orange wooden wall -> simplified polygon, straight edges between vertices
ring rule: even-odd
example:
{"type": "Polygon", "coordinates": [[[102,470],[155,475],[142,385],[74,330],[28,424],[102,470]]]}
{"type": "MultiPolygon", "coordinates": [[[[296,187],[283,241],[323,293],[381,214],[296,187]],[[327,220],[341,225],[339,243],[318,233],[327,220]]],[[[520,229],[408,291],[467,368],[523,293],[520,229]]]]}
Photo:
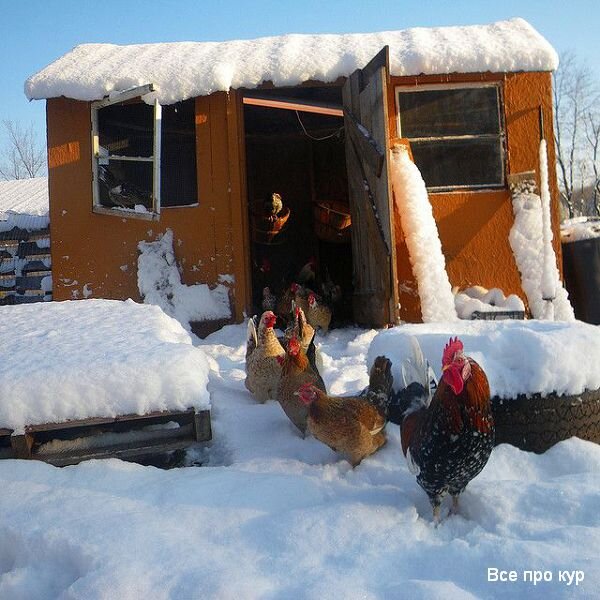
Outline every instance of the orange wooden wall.
{"type": "Polygon", "coordinates": [[[238,96],[234,93],[217,93],[196,100],[198,207],[162,208],[159,222],[117,215],[96,214],[92,212],[91,133],[89,103],[60,98],[48,100],[47,107],[50,210],[52,234],[53,290],[55,300],[91,297],[124,299],[129,297],[138,300],[137,273],[138,242],[154,240],[169,227],[174,231],[174,249],[178,263],[183,267],[183,283],[217,283],[220,274],[235,275],[233,294],[235,319],[240,320],[247,300],[248,282],[244,188],[240,139],[238,96]]]}
{"type": "MultiPolygon", "coordinates": [[[[250,278],[243,133],[241,96],[233,90],[230,94],[216,93],[196,100],[198,207],[164,208],[158,222],[122,216],[92,213],[90,103],[60,98],[47,100],[50,209],[52,234],[53,292],[56,300],[90,297],[139,299],[137,284],[138,241],[153,240],[168,228],[173,229],[177,261],[183,267],[183,283],[217,283],[219,274],[232,274],[236,278],[232,291],[234,318],[239,321],[250,302],[250,278]]],[[[474,284],[501,288],[506,294],[517,293],[525,300],[521,287],[520,278],[508,240],[513,217],[508,189],[491,191],[439,193],[429,195],[439,230],[451,284],[463,288],[474,284]]],[[[389,92],[390,136],[397,136],[394,86],[421,83],[498,80],[502,82],[507,133],[507,174],[538,169],[539,126],[538,105],[543,104],[550,165],[554,165],[551,80],[550,73],[522,73],[502,75],[482,74],[392,78],[389,92]]],[[[421,316],[416,287],[401,229],[397,227],[398,276],[400,287],[401,319],[418,322],[421,316]]],[[[555,169],[549,169],[553,205],[555,249],[560,260],[558,201],[555,169]]]]}
{"type": "MultiPolygon", "coordinates": [[[[439,232],[451,285],[463,288],[473,285],[482,285],[488,288],[499,287],[506,294],[515,293],[526,301],[521,285],[520,277],[508,239],[513,222],[512,204],[507,188],[498,190],[434,193],[429,195],[439,232]]],[[[507,152],[507,174],[533,170],[539,173],[538,157],[539,147],[539,105],[544,107],[545,135],[548,146],[549,172],[552,200],[554,243],[560,269],[561,262],[559,228],[558,197],[553,136],[551,73],[516,73],[503,75],[491,75],[487,74],[392,78],[389,91],[390,115],[390,135],[397,136],[397,112],[394,88],[399,85],[475,81],[501,81],[504,98],[507,152]]],[[[401,226],[396,222],[397,241],[397,261],[401,308],[400,315],[404,321],[419,322],[421,315],[416,283],[411,268],[401,226]]]]}

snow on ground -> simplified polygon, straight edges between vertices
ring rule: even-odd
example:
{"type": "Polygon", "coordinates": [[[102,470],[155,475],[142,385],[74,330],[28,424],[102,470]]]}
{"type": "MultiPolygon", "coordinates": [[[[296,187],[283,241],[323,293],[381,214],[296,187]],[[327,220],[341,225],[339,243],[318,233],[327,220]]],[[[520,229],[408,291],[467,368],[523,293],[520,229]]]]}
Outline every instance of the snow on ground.
{"type": "Polygon", "coordinates": [[[80,45],[28,79],[25,85],[25,92],[29,100],[63,96],[80,100],[96,100],[116,91],[151,83],[157,86],[156,96],[161,104],[171,104],[185,99],[238,88],[254,88],[267,80],[278,86],[291,86],[310,80],[332,82],[364,66],[387,44],[390,49],[390,70],[392,75],[406,75],[484,72],[551,71],[558,67],[558,57],[554,49],[532,26],[522,19],[517,18],[484,25],[420,28],[375,33],[302,35],[298,34],[221,42],[188,42],[133,45],[91,44],[80,45]]]}
{"type": "Polygon", "coordinates": [[[480,286],[472,286],[460,292],[455,290],[454,302],[457,314],[462,319],[471,319],[474,311],[485,312],[515,311],[524,313],[525,309],[523,301],[514,294],[510,294],[507,298],[499,288],[493,288],[489,290],[480,286]]]}
{"type": "MultiPolygon", "coordinates": [[[[428,500],[408,471],[400,450],[398,428],[389,425],[387,446],[354,469],[315,439],[300,439],[276,402],[256,403],[244,387],[245,325],[226,327],[198,344],[211,358],[210,388],[213,410],[214,444],[207,450],[195,450],[208,466],[166,471],[113,460],[97,461],[60,469],[36,462],[0,461],[0,540],[0,598],[168,599],[263,599],[519,598],[591,598],[600,585],[600,513],[600,446],[574,439],[561,443],[539,457],[505,445],[495,449],[485,470],[470,484],[462,498],[462,514],[447,518],[435,529],[428,500]],[[488,581],[488,569],[515,570],[518,581],[504,583],[488,581]],[[577,586],[558,579],[562,571],[582,571],[585,579],[577,586]],[[524,581],[528,570],[547,572],[553,581],[524,581]]],[[[325,365],[324,380],[334,393],[355,393],[367,383],[366,353],[377,331],[337,330],[319,339],[325,365]]]]}
{"type": "Polygon", "coordinates": [[[561,223],[561,237],[562,243],[565,243],[598,238],[600,237],[600,217],[593,217],[583,216],[566,220],[561,223]]]}
{"type": "Polygon", "coordinates": [[[208,365],[203,352],[193,346],[189,335],[178,322],[167,316],[157,307],[138,304],[132,301],[94,300],[81,300],[0,307],[0,346],[3,350],[0,366],[0,426],[20,430],[26,425],[93,417],[109,417],[132,413],[143,414],[156,410],[184,410],[192,406],[202,408],[210,406],[207,389],[208,365]]]}
{"type": "MultiPolygon", "coordinates": [[[[228,287],[221,283],[211,290],[207,284],[186,285],[181,282],[181,275],[178,269],[173,248],[173,231],[169,229],[157,240],[152,242],[141,241],[138,245],[140,252],[138,259],[138,288],[145,303],[158,306],[167,314],[175,318],[189,331],[191,322],[208,320],[227,319],[231,317],[228,287]]],[[[226,281],[228,276],[224,275],[221,279],[226,281]]]]}
{"type": "Polygon", "coordinates": [[[568,322],[556,322],[529,320],[507,320],[503,321],[463,321],[448,323],[410,324],[382,331],[374,338],[369,350],[368,365],[372,364],[376,356],[383,354],[392,360],[395,383],[401,382],[401,365],[404,358],[410,355],[410,337],[415,336],[421,345],[425,358],[429,361],[439,380],[441,373],[441,359],[443,350],[450,337],[458,336],[464,344],[464,351],[481,365],[488,377],[491,393],[502,398],[513,398],[520,394],[548,393],[576,394],[600,388],[600,328],[580,321],[568,322]]]}

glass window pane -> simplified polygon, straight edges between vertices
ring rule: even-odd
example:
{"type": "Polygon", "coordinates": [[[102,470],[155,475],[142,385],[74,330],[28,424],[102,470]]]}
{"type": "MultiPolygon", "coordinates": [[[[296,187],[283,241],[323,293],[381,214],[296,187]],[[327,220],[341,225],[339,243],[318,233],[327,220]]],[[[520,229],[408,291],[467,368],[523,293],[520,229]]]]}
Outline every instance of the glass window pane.
{"type": "MultiPolygon", "coordinates": [[[[112,105],[101,108],[98,112],[98,126],[100,146],[111,155],[117,155],[133,157],[151,157],[153,153],[154,107],[139,101],[112,105]]],[[[107,153],[101,150],[102,155],[107,153]]]]}
{"type": "Polygon", "coordinates": [[[446,140],[410,142],[415,163],[420,170],[427,187],[471,186],[480,185],[503,185],[503,176],[501,144],[499,137],[494,139],[446,140]]]}
{"type": "Polygon", "coordinates": [[[496,134],[500,132],[498,105],[498,90],[496,86],[470,88],[431,90],[398,93],[402,137],[412,138],[459,135],[496,134]]]}
{"type": "Polygon", "coordinates": [[[98,165],[98,172],[100,204],[106,207],[118,207],[132,209],[137,205],[142,205],[149,211],[153,211],[152,202],[153,176],[153,162],[145,162],[132,161],[110,160],[108,165],[98,165]]]}
{"type": "Polygon", "coordinates": [[[197,203],[196,146],[195,123],[195,99],[191,99],[162,107],[161,169],[161,206],[177,206],[193,204],[197,203]]]}

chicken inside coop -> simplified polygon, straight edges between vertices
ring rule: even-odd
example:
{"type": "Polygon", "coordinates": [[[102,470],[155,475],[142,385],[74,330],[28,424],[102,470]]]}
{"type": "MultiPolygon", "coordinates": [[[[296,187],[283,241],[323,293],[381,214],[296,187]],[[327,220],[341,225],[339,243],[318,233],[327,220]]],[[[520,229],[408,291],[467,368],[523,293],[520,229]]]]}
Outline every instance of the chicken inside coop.
{"type": "MultiPolygon", "coordinates": [[[[348,203],[348,184],[346,170],[343,119],[339,116],[249,104],[245,104],[244,111],[248,202],[251,248],[253,313],[260,314],[265,310],[274,310],[283,326],[291,312],[292,300],[315,318],[317,327],[324,330],[352,322],[352,270],[351,225],[348,203]]],[[[251,97],[267,104],[313,103],[319,105],[342,106],[341,88],[336,86],[257,90],[251,97]]]]}

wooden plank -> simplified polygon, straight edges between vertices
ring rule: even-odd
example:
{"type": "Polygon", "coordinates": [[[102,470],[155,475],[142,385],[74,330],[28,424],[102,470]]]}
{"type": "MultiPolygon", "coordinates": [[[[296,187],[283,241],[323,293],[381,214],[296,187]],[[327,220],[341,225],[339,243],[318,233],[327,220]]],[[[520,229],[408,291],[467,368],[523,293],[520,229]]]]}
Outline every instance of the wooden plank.
{"type": "Polygon", "coordinates": [[[373,138],[369,136],[368,131],[361,125],[357,121],[352,114],[348,114],[345,123],[346,132],[350,137],[353,143],[360,149],[360,153],[363,158],[369,165],[378,178],[381,174],[385,159],[385,156],[373,138]]]}
{"type": "Polygon", "coordinates": [[[197,218],[197,228],[198,234],[193,238],[197,248],[197,255],[201,261],[201,268],[198,274],[198,281],[206,283],[216,283],[218,274],[215,260],[211,260],[215,254],[215,205],[217,201],[214,196],[212,172],[213,153],[212,155],[213,116],[208,96],[196,97],[195,107],[196,133],[196,159],[199,214],[197,218]]]}
{"type": "Polygon", "coordinates": [[[229,142],[227,134],[227,95],[224,91],[209,95],[211,122],[212,182],[215,250],[211,258],[215,264],[217,277],[220,274],[233,274],[234,269],[233,260],[232,215],[231,196],[229,190],[230,182],[229,159],[229,142]]]}
{"type": "Polygon", "coordinates": [[[530,184],[534,185],[536,192],[537,190],[536,175],[536,171],[527,171],[518,173],[508,174],[507,181],[511,190],[518,187],[524,183],[530,184]]]}
{"type": "Polygon", "coordinates": [[[89,449],[78,454],[49,455],[45,456],[32,456],[33,459],[43,461],[58,467],[76,464],[85,460],[111,458],[118,458],[124,460],[137,460],[148,457],[157,456],[164,453],[187,448],[193,440],[189,439],[183,440],[175,440],[157,444],[144,445],[135,447],[109,446],[103,448],[93,449],[89,449]]]}
{"type": "Polygon", "coordinates": [[[246,156],[244,122],[244,113],[241,94],[232,90],[228,96],[227,113],[227,119],[230,184],[229,194],[231,206],[233,257],[233,271],[235,278],[235,285],[233,289],[233,305],[234,317],[237,322],[241,322],[246,314],[251,311],[251,255],[249,235],[246,169],[246,156]]]}
{"type": "Polygon", "coordinates": [[[311,113],[325,115],[343,117],[343,109],[340,107],[319,103],[304,101],[293,99],[277,98],[279,99],[245,96],[243,99],[243,104],[262,107],[311,113]]]}
{"type": "Polygon", "coordinates": [[[194,434],[196,441],[208,441],[212,439],[212,434],[210,413],[209,409],[197,412],[194,419],[194,434]]]}
{"type": "Polygon", "coordinates": [[[389,70],[389,52],[387,46],[361,71],[357,71],[350,76],[343,88],[343,101],[347,134],[346,153],[351,209],[353,226],[352,239],[355,295],[354,300],[355,318],[364,325],[381,326],[398,320],[398,296],[395,255],[395,240],[392,197],[387,156],[389,149],[389,130],[387,106],[389,70]]]}
{"type": "Polygon", "coordinates": [[[32,454],[33,441],[33,436],[26,433],[25,434],[11,435],[11,446],[16,458],[23,459],[27,459],[31,458],[32,454]]]}
{"type": "Polygon", "coordinates": [[[138,422],[143,423],[150,420],[161,418],[174,420],[181,417],[190,417],[195,411],[194,407],[183,411],[156,411],[142,415],[133,414],[121,415],[114,417],[95,417],[86,419],[74,420],[70,420],[60,423],[46,423],[27,426],[25,429],[26,433],[31,433],[51,431],[65,429],[103,425],[107,424],[125,422],[138,422]]]}
{"type": "Polygon", "coordinates": [[[366,87],[371,79],[379,70],[383,68],[389,80],[389,46],[386,45],[380,50],[362,70],[362,78],[363,84],[360,90],[361,91],[366,87]]]}

